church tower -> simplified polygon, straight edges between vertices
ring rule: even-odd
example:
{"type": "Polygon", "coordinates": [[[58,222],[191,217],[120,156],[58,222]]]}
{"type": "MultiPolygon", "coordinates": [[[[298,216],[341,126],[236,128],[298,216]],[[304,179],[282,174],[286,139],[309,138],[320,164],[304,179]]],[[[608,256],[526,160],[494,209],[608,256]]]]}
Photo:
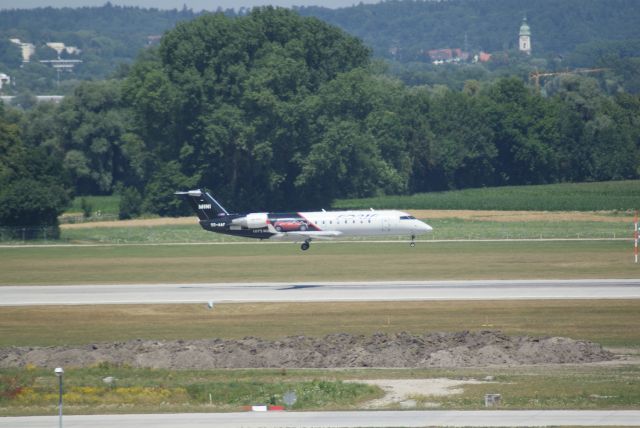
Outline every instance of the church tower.
{"type": "Polygon", "coordinates": [[[528,26],[526,17],[524,17],[520,28],[519,39],[519,49],[520,51],[529,55],[531,54],[531,34],[530,27],[528,26]]]}

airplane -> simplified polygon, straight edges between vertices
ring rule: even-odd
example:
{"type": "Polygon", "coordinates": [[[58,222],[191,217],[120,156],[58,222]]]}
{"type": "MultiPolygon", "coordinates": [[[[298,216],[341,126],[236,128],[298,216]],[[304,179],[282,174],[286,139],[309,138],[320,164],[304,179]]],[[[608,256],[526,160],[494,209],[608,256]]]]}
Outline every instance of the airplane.
{"type": "Polygon", "coordinates": [[[312,240],[332,239],[347,236],[407,235],[411,238],[410,246],[415,247],[415,237],[432,231],[432,227],[405,212],[393,210],[367,210],[299,212],[271,213],[262,212],[241,214],[230,213],[209,193],[201,189],[174,192],[180,197],[186,199],[199,218],[199,224],[205,230],[229,235],[259,239],[288,240],[302,243],[300,248],[304,251],[308,250],[312,240]]]}

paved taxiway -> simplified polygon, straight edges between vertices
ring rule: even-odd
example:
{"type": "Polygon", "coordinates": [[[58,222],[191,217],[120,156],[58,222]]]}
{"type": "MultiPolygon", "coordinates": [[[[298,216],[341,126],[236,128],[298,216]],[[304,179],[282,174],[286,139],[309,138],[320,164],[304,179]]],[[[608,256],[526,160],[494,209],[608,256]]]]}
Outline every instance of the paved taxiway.
{"type": "Polygon", "coordinates": [[[290,302],[416,300],[525,299],[640,299],[640,279],[595,279],[591,280],[528,280],[434,281],[360,282],[267,283],[156,284],[76,285],[0,286],[0,306],[45,305],[179,303],[199,303],[212,301],[216,303],[235,302],[290,302]]]}
{"type": "MultiPolygon", "coordinates": [[[[485,426],[502,427],[567,426],[637,426],[640,422],[640,411],[372,411],[368,412],[358,411],[356,412],[286,412],[246,413],[169,414],[151,415],[99,415],[91,416],[81,415],[64,417],[65,428],[83,427],[102,428],[114,427],[121,428],[147,427],[160,428],[178,427],[195,428],[237,428],[314,427],[391,427],[395,426],[416,427],[437,426],[468,427],[480,427],[485,426]]],[[[57,417],[28,417],[0,418],[0,426],[19,428],[48,428],[57,425],[57,417]]]]}

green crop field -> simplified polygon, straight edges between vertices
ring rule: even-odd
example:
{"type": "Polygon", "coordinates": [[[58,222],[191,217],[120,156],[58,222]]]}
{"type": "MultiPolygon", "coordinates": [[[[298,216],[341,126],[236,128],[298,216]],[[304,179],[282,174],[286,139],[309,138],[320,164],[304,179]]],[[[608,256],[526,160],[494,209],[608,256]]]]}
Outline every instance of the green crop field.
{"type": "Polygon", "coordinates": [[[315,242],[309,251],[302,252],[297,245],[290,243],[268,243],[264,242],[188,245],[169,245],[10,247],[0,248],[0,284],[148,283],[159,282],[240,282],[273,281],[388,280],[556,278],[633,278],[638,276],[638,266],[633,263],[633,244],[627,241],[511,242],[421,242],[413,249],[405,242],[394,243],[350,242],[335,243],[315,242]]]}
{"type": "Polygon", "coordinates": [[[548,185],[520,186],[511,186],[416,194],[408,196],[389,196],[359,199],[344,199],[335,201],[332,208],[339,209],[397,208],[408,209],[447,209],[496,210],[575,211],[628,211],[640,208],[640,180],[588,183],[568,183],[548,185]]]}

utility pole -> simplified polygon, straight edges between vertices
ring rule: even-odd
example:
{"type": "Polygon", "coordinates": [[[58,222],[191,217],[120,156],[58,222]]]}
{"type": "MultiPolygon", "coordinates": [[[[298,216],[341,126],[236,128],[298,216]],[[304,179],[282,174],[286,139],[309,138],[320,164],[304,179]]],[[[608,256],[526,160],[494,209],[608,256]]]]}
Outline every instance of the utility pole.
{"type": "Polygon", "coordinates": [[[59,405],[58,403],[59,411],[59,428],[63,428],[63,376],[64,372],[63,368],[59,367],[55,369],[55,373],[59,380],[59,405]]]}

